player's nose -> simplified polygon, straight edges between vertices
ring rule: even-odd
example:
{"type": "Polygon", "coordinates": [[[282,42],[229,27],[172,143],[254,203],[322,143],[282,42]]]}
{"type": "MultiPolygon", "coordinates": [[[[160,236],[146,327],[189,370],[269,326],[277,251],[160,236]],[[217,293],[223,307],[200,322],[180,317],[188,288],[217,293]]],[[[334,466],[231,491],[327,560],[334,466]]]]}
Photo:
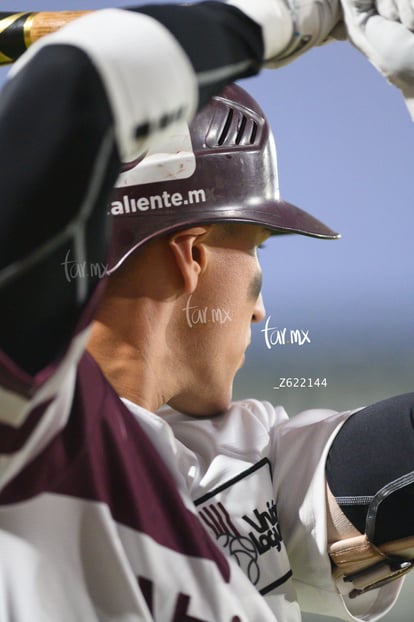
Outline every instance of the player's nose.
{"type": "Polygon", "coordinates": [[[256,322],[254,323],[261,322],[265,317],[265,309],[262,294],[259,294],[255,304],[252,316],[252,322],[256,322]]]}

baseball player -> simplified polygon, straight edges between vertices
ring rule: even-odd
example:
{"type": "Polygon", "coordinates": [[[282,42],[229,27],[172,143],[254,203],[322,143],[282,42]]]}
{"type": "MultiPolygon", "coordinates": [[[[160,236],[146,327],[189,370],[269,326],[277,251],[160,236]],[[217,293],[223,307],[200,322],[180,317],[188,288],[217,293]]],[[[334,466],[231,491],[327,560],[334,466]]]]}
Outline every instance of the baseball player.
{"type": "MultiPolygon", "coordinates": [[[[135,10],[108,10],[86,16],[31,48],[13,68],[0,100],[0,194],[2,198],[0,235],[1,341],[0,374],[0,621],[100,620],[217,621],[275,620],[275,614],[243,571],[222,553],[194,510],[194,503],[168,463],[168,453],[162,458],[139,418],[123,403],[84,349],[88,332],[104,283],[98,272],[62,282],[63,264],[74,260],[76,266],[105,264],[108,235],[107,205],[122,161],[133,162],[155,147],[227,83],[255,73],[266,63],[279,65],[325,39],[338,22],[338,7],[329,2],[288,7],[281,1],[249,3],[205,3],[189,6],[150,6],[135,10]]],[[[411,79],[405,68],[411,65],[410,34],[404,23],[372,14],[373,7],[353,7],[351,3],[344,9],[348,36],[409,98],[411,79]],[[378,29],[391,25],[397,29],[391,54],[383,54],[378,29]]],[[[267,519],[259,508],[249,519],[271,521],[274,541],[277,509],[268,498],[267,519]]],[[[385,587],[385,606],[394,598],[393,588],[385,587]]]]}
{"type": "Polygon", "coordinates": [[[109,211],[115,222],[108,266],[109,280],[87,347],[130,411],[136,416],[166,463],[187,503],[193,502],[201,521],[219,548],[243,570],[279,620],[300,621],[300,609],[345,619],[374,619],[391,608],[402,582],[395,580],[411,568],[414,550],[412,495],[414,479],[413,434],[410,416],[414,395],[400,396],[357,413],[311,410],[289,420],[283,408],[254,400],[230,403],[233,380],[250,339],[251,324],[265,318],[260,291],[261,276],[255,249],[271,234],[295,233],[333,240],[337,235],[331,228],[280,198],[273,135],[259,106],[242,88],[232,85],[215,98],[196,116],[189,131],[186,125],[158,149],[139,162],[126,165],[117,182],[109,211]],[[367,448],[376,448],[368,462],[367,448]],[[397,445],[402,454],[393,455],[397,445]]]}

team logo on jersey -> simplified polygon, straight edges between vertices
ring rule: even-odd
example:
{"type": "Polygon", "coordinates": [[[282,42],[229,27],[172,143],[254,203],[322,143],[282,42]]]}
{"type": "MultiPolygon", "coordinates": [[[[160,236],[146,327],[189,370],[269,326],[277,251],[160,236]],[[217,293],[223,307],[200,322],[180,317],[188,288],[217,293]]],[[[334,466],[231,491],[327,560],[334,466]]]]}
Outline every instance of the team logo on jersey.
{"type": "Polygon", "coordinates": [[[228,548],[229,554],[236,559],[240,567],[244,569],[251,582],[256,585],[260,578],[260,567],[257,559],[274,547],[280,552],[282,539],[277,514],[276,503],[272,500],[266,502],[266,509],[262,511],[257,507],[250,516],[246,514],[241,517],[248,525],[251,530],[246,535],[242,535],[236,527],[226,509],[222,503],[213,503],[200,509],[200,515],[205,524],[213,533],[223,548],[228,548]]]}
{"type": "Polygon", "coordinates": [[[283,543],[279,522],[276,503],[274,499],[269,461],[265,459],[219,487],[196,502],[200,517],[209,531],[226,554],[234,559],[260,593],[265,594],[284,584],[291,576],[287,553],[283,543]]]}
{"type": "Polygon", "coordinates": [[[221,547],[228,550],[228,553],[234,558],[253,584],[256,586],[260,578],[260,568],[258,562],[259,553],[256,547],[252,541],[248,536],[243,536],[237,529],[231,519],[229,514],[221,503],[213,503],[200,510],[200,516],[209,529],[212,531],[221,547]]]}
{"type": "Polygon", "coordinates": [[[279,552],[281,549],[281,543],[282,541],[275,500],[266,501],[266,508],[263,512],[257,508],[254,510],[252,518],[245,514],[242,518],[252,527],[252,531],[250,531],[249,536],[257,549],[260,555],[266,553],[270,548],[275,547],[279,552]]]}

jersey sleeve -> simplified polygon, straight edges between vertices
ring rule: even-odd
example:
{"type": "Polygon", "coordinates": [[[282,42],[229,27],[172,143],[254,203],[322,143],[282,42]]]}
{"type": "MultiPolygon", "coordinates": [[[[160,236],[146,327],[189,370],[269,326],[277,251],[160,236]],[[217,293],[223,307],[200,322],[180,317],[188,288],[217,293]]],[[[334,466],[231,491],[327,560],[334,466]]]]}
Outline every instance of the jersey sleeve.
{"type": "Polygon", "coordinates": [[[0,348],[5,356],[31,378],[64,355],[103,275],[109,236],[107,207],[122,161],[139,157],[179,121],[191,119],[197,108],[226,83],[258,71],[263,50],[260,28],[238,10],[215,1],[189,7],[172,6],[135,10],[111,9],[93,12],[33,45],[13,67],[0,99],[0,194],[2,198],[0,217],[0,348]],[[217,42],[213,50],[206,44],[206,38],[217,42]],[[18,325],[19,332],[10,329],[18,325]]]}

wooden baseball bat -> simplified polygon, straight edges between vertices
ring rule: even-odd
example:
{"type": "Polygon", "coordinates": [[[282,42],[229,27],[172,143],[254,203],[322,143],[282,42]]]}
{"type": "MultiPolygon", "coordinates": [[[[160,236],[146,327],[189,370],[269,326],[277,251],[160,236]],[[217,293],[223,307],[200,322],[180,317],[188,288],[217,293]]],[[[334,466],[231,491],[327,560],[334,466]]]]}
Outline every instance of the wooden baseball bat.
{"type": "Polygon", "coordinates": [[[91,11],[57,11],[55,12],[21,12],[17,13],[7,12],[0,12],[0,65],[12,63],[33,43],[38,39],[46,35],[55,31],[71,21],[91,11]]]}

